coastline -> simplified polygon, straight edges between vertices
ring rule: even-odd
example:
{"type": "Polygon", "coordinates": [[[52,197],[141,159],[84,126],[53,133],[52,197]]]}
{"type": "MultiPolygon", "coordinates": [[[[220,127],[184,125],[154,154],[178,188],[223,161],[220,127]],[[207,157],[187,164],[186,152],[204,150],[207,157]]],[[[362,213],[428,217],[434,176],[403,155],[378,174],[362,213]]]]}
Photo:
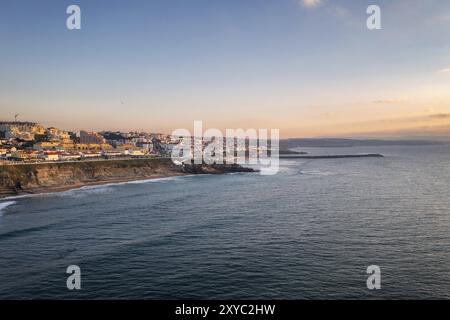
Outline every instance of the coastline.
{"type": "Polygon", "coordinates": [[[280,154],[279,158],[282,159],[335,159],[356,158],[382,158],[385,156],[381,154],[376,153],[378,154],[345,154],[339,155],[341,154],[335,155],[313,155],[291,154],[280,154]]]}
{"type": "Polygon", "coordinates": [[[185,173],[172,173],[174,174],[162,175],[158,175],[143,177],[109,179],[98,181],[92,181],[68,185],[45,187],[36,188],[21,192],[17,193],[5,194],[0,194],[0,201],[13,200],[18,197],[23,197],[37,195],[56,193],[79,189],[86,187],[108,185],[110,184],[115,185],[125,183],[137,182],[141,181],[161,179],[173,177],[179,177],[188,176],[191,174],[185,173]]]}
{"type": "Polygon", "coordinates": [[[163,159],[145,159],[89,162],[32,164],[28,165],[8,166],[0,166],[0,200],[16,197],[46,193],[59,192],[91,186],[132,182],[191,175],[212,174],[221,174],[239,172],[255,172],[254,170],[237,165],[196,165],[190,164],[182,166],[174,165],[170,159],[163,159]]]}

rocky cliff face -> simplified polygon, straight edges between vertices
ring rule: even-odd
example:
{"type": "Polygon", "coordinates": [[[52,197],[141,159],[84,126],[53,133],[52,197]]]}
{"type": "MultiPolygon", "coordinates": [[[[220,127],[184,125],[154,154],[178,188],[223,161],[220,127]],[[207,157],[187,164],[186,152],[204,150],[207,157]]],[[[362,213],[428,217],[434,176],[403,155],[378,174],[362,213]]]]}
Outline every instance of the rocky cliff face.
{"type": "Polygon", "coordinates": [[[244,168],[237,165],[190,165],[178,166],[174,165],[170,159],[155,158],[155,159],[117,160],[93,161],[62,163],[29,164],[11,165],[6,165],[0,166],[0,197],[28,193],[35,193],[62,190],[84,185],[133,180],[144,179],[161,176],[168,176],[188,174],[215,174],[233,172],[246,172],[254,170],[244,168]]]}

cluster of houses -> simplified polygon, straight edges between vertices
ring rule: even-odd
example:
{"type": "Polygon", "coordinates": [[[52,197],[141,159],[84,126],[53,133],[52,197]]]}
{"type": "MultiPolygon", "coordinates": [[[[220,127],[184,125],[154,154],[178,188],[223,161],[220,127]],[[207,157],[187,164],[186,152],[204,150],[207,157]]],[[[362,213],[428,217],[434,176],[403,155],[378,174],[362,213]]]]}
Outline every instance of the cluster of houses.
{"type": "Polygon", "coordinates": [[[64,161],[77,161],[87,159],[105,159],[121,157],[136,157],[165,156],[169,155],[174,143],[169,135],[141,132],[114,132],[110,131],[96,132],[79,131],[71,132],[52,127],[47,128],[37,123],[32,122],[4,121],[0,123],[0,163],[17,162],[64,161]]]}

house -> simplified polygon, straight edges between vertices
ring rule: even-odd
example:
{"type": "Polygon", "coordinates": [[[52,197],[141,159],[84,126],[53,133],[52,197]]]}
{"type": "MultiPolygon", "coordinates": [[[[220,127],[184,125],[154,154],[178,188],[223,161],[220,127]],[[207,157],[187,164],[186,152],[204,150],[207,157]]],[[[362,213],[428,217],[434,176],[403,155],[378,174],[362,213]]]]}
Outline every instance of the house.
{"type": "Polygon", "coordinates": [[[143,150],[129,150],[129,155],[134,156],[144,156],[145,154],[143,150]]]}
{"type": "Polygon", "coordinates": [[[89,159],[93,158],[97,158],[101,157],[101,152],[82,152],[84,153],[80,153],[80,155],[82,160],[85,159],[89,158],[89,159]]]}
{"type": "Polygon", "coordinates": [[[61,153],[56,151],[44,151],[40,153],[39,154],[39,158],[44,160],[45,161],[58,161],[61,153]]]}
{"type": "Polygon", "coordinates": [[[62,151],[64,150],[64,146],[60,143],[59,142],[55,142],[41,141],[42,142],[35,143],[33,147],[34,149],[39,151],[52,150],[57,150],[62,151]]]}
{"type": "Polygon", "coordinates": [[[59,160],[62,161],[74,161],[79,160],[81,159],[81,155],[78,153],[63,153],[59,155],[59,160]]]}

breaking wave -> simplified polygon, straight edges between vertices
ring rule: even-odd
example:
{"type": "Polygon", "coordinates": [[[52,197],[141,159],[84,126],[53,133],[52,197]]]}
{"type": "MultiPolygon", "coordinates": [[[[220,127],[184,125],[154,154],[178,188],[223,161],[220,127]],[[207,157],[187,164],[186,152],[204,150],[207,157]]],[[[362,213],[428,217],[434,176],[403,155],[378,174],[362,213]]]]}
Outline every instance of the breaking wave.
{"type": "Polygon", "coordinates": [[[8,201],[4,202],[0,202],[0,215],[2,215],[5,209],[10,206],[16,203],[16,201],[8,201]]]}
{"type": "Polygon", "coordinates": [[[311,170],[301,170],[299,173],[303,175],[312,175],[327,176],[332,175],[335,173],[327,171],[311,170]]]}

